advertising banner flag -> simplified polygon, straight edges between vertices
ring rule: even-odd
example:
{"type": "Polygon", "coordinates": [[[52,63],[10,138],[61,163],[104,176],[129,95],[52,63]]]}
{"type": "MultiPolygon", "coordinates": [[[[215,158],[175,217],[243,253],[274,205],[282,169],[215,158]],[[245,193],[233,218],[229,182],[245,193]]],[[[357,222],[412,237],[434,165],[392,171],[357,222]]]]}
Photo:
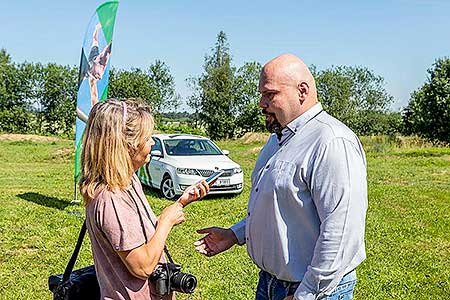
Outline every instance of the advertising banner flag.
{"type": "Polygon", "coordinates": [[[81,50],[81,56],[78,81],[76,131],[75,172],[74,174],[76,183],[80,174],[80,157],[82,145],[82,137],[90,110],[94,104],[107,98],[111,54],[112,52],[112,40],[116,14],[119,3],[117,0],[112,0],[102,4],[97,8],[88,25],[81,50]]]}

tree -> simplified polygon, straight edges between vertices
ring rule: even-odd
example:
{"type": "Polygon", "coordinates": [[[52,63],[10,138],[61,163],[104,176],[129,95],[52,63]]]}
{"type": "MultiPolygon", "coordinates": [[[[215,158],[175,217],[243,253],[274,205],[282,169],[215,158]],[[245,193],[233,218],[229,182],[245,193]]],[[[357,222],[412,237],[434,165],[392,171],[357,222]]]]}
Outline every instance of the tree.
{"type": "Polygon", "coordinates": [[[180,102],[180,96],[176,93],[175,86],[174,77],[171,75],[170,70],[166,64],[160,60],[156,60],[155,63],[150,65],[148,72],[150,79],[150,84],[154,87],[153,91],[153,95],[151,96],[152,102],[155,108],[158,112],[169,111],[174,111],[179,106],[180,102]]]}
{"type": "Polygon", "coordinates": [[[38,92],[38,97],[42,111],[44,122],[45,122],[43,130],[52,134],[71,134],[73,131],[75,119],[77,88],[77,79],[78,71],[75,67],[63,66],[51,63],[43,67],[42,72],[42,86],[38,92]]]}
{"type": "Polygon", "coordinates": [[[207,133],[212,139],[233,138],[235,129],[235,122],[233,114],[234,110],[235,94],[233,90],[234,86],[234,75],[235,69],[231,63],[231,57],[229,53],[229,47],[226,35],[222,30],[217,36],[217,40],[211,54],[205,56],[204,73],[197,78],[191,78],[191,83],[197,92],[192,95],[188,104],[195,109],[199,119],[206,128],[207,133]]]}
{"type": "Polygon", "coordinates": [[[1,49],[0,52],[0,109],[10,109],[14,107],[25,107],[26,105],[22,98],[20,97],[21,91],[21,87],[19,75],[18,71],[14,63],[12,63],[10,55],[6,51],[5,49],[1,49]]]}
{"type": "Polygon", "coordinates": [[[450,143],[450,58],[437,59],[432,68],[428,70],[429,76],[425,84],[420,88],[412,93],[410,101],[403,113],[403,117],[406,133],[413,134],[417,134],[428,139],[450,143]]]}
{"type": "Polygon", "coordinates": [[[41,97],[44,84],[44,71],[45,67],[39,63],[31,63],[25,62],[17,66],[22,90],[21,97],[26,100],[28,106],[27,110],[29,111],[30,115],[28,119],[28,125],[32,127],[31,131],[39,133],[46,133],[44,125],[46,123],[44,118],[45,114],[43,103],[41,97]]]}
{"type": "Polygon", "coordinates": [[[319,100],[328,112],[343,122],[358,134],[363,135],[378,134],[396,131],[390,126],[397,123],[389,122],[385,120],[389,104],[393,102],[393,97],[387,92],[384,86],[384,79],[380,76],[375,75],[372,71],[364,67],[337,66],[321,71],[311,68],[316,80],[317,90],[319,100]],[[386,127],[381,127],[383,123],[386,127]]]}
{"type": "Polygon", "coordinates": [[[200,112],[202,109],[202,97],[201,99],[202,91],[198,83],[199,78],[192,77],[190,77],[186,79],[187,85],[192,91],[191,95],[188,97],[187,102],[188,106],[190,106],[193,110],[192,118],[191,123],[192,126],[197,129],[204,129],[204,121],[203,123],[200,116],[200,112]]]}
{"type": "Polygon", "coordinates": [[[143,71],[137,67],[130,70],[118,70],[112,69],[110,72],[109,97],[118,98],[141,98],[153,107],[154,113],[160,113],[167,110],[174,110],[179,104],[179,96],[175,90],[174,78],[170,73],[170,71],[166,64],[156,59],[155,63],[151,64],[147,71],[143,71]]]}
{"type": "Polygon", "coordinates": [[[34,67],[30,64],[26,63],[19,65],[12,63],[10,55],[3,48],[0,51],[0,131],[9,132],[23,133],[34,130],[34,117],[30,110],[31,103],[30,98],[33,87],[32,83],[35,76],[34,67]]]}
{"type": "Polygon", "coordinates": [[[236,127],[239,135],[243,135],[247,132],[257,132],[265,130],[265,121],[260,109],[259,104],[260,95],[258,90],[259,78],[262,66],[257,62],[248,62],[238,69],[236,73],[234,83],[235,87],[234,90],[236,94],[235,97],[235,104],[233,108],[234,112],[233,113],[236,117],[236,127]]]}

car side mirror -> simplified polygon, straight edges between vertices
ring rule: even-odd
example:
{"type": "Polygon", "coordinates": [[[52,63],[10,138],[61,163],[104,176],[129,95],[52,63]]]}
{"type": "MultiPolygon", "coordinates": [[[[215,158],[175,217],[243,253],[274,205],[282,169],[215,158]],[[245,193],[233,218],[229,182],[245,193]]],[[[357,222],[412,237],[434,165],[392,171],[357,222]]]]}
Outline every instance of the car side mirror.
{"type": "Polygon", "coordinates": [[[222,153],[227,156],[229,155],[230,151],[228,150],[222,150],[222,153]]]}
{"type": "Polygon", "coordinates": [[[150,152],[150,155],[153,156],[159,157],[163,157],[162,152],[159,150],[154,150],[150,152]]]}

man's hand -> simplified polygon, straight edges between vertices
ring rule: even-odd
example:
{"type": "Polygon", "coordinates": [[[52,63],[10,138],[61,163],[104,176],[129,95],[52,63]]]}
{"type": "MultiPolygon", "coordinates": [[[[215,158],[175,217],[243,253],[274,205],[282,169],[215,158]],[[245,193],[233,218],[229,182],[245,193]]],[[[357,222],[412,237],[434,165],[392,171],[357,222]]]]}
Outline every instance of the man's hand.
{"type": "Polygon", "coordinates": [[[215,227],[208,228],[197,230],[197,234],[198,233],[207,235],[195,242],[194,241],[195,248],[198,252],[203,254],[207,256],[212,256],[220,253],[228,249],[239,242],[231,229],[215,227]]]}
{"type": "Polygon", "coordinates": [[[289,295],[291,296],[287,296],[284,300],[293,300],[294,299],[294,295],[289,295]]]}

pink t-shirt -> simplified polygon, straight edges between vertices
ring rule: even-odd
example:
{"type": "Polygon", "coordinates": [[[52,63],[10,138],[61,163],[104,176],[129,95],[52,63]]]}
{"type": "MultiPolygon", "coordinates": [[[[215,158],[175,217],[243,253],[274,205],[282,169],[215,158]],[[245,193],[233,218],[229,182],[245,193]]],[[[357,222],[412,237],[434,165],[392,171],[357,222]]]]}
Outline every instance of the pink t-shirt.
{"type": "MultiPolygon", "coordinates": [[[[101,299],[140,300],[162,300],[172,299],[171,296],[162,297],[155,294],[152,290],[151,284],[146,280],[139,279],[130,273],[117,252],[131,250],[142,245],[147,241],[154,235],[155,230],[148,216],[148,213],[155,223],[156,217],[147,202],[140,183],[134,174],[132,182],[134,189],[130,187],[128,190],[132,197],[125,191],[117,190],[113,191],[103,190],[86,206],[86,220],[87,228],[90,238],[97,276],[101,292],[101,299]]],[[[160,261],[164,261],[164,255],[160,261]]]]}

